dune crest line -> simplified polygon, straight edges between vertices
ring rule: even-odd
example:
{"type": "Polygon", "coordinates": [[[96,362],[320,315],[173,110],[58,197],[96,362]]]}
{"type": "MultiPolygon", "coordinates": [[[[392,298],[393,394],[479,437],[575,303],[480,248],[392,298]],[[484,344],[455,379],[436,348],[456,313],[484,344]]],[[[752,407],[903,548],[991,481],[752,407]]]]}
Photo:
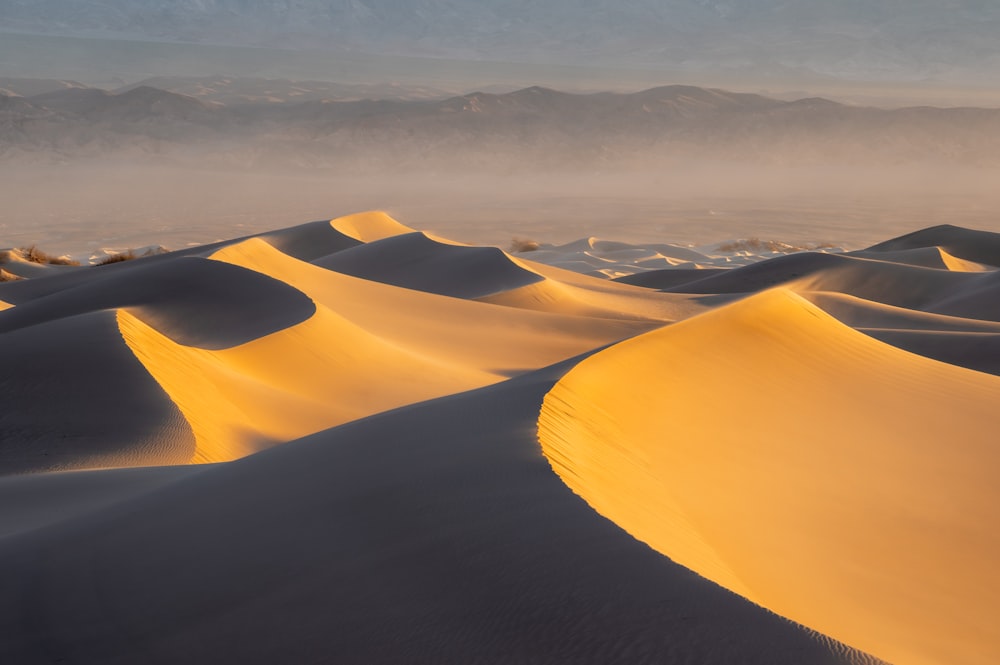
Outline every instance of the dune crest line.
{"type": "Polygon", "coordinates": [[[897,665],[984,664],[1000,661],[1000,639],[993,621],[1000,580],[994,571],[1000,548],[995,526],[1000,518],[1000,493],[991,470],[1000,459],[992,426],[1000,393],[999,378],[908,354],[852,330],[789,290],[776,289],[618,344],[579,363],[546,396],[538,419],[540,445],[558,476],[596,510],[671,559],[777,613],[897,665]]]}

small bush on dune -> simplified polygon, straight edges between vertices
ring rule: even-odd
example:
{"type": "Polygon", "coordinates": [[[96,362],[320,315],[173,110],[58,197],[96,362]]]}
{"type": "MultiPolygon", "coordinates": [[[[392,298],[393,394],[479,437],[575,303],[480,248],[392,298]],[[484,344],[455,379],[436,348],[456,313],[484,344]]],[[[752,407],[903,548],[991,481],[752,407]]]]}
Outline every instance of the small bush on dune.
{"type": "Polygon", "coordinates": [[[757,253],[765,251],[769,252],[786,253],[805,251],[811,251],[836,248],[832,243],[794,244],[771,240],[764,240],[754,237],[753,238],[736,240],[717,246],[716,251],[727,253],[743,251],[757,253]]]}
{"type": "Polygon", "coordinates": [[[126,252],[111,255],[106,257],[95,264],[96,266],[100,266],[132,260],[139,257],[130,249],[126,252]]]}
{"type": "Polygon", "coordinates": [[[515,253],[520,253],[534,251],[540,249],[540,243],[534,240],[525,238],[513,237],[508,251],[515,253]]]}
{"type": "Polygon", "coordinates": [[[76,266],[80,265],[79,262],[71,260],[67,257],[53,256],[41,250],[34,244],[27,248],[21,248],[18,250],[23,259],[34,263],[41,264],[57,265],[76,266]]]}

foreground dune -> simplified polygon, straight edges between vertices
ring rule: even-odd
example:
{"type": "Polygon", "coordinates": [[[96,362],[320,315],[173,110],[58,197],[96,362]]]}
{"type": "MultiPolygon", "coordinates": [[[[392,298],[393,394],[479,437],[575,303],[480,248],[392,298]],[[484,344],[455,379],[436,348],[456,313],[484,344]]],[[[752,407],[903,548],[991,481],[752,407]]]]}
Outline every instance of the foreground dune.
{"type": "Polygon", "coordinates": [[[991,415],[1000,399],[1000,379],[901,352],[851,330],[789,291],[776,290],[618,345],[581,362],[547,395],[539,421],[542,446],[559,475],[597,510],[672,559],[782,615],[890,661],[902,663],[992,663],[1000,659],[994,604],[1000,585],[994,569],[1000,553],[1000,492],[991,471],[1000,460],[991,415]]]}
{"type": "Polygon", "coordinates": [[[27,265],[24,278],[0,283],[0,597],[0,663],[137,663],[700,663],[710,665],[979,665],[1000,660],[994,605],[1000,582],[993,570],[1000,552],[994,411],[1000,395],[1000,235],[951,227],[927,229],[856,252],[803,252],[785,243],[743,239],[696,248],[666,244],[634,245],[592,238],[517,254],[451,242],[371,211],[97,267],[27,265]]]}
{"type": "MultiPolygon", "coordinates": [[[[227,464],[205,466],[201,472],[154,480],[145,492],[138,487],[151,469],[123,470],[143,476],[121,479],[123,471],[64,474],[47,480],[47,500],[73,503],[83,493],[93,510],[54,524],[51,514],[38,515],[48,526],[0,540],[0,660],[23,663],[51,660],[112,665],[149,661],[265,665],[281,662],[378,663],[679,663],[780,665],[874,663],[864,655],[817,636],[718,587],[652,551],[591,510],[553,475],[537,446],[533,427],[541,399],[566,366],[527,375],[490,387],[374,416],[227,464]],[[94,498],[92,484],[110,473],[106,495],[94,498]]],[[[31,485],[13,486],[0,479],[0,497],[29,501],[31,485]]]]}

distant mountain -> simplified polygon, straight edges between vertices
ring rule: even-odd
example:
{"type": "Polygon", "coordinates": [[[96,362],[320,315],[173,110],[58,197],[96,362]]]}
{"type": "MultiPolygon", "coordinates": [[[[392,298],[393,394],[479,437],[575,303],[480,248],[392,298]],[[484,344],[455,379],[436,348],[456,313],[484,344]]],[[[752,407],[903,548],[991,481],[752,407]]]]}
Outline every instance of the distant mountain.
{"type": "Polygon", "coordinates": [[[691,70],[776,71],[792,68],[841,77],[869,79],[968,78],[997,71],[1000,66],[1000,3],[984,0],[921,0],[869,2],[862,0],[723,0],[548,0],[542,3],[519,0],[186,0],[6,0],[0,3],[0,28],[71,35],[117,35],[145,39],[299,48],[355,49],[376,53],[418,54],[533,61],[601,64],[666,65],[691,70]]]}
{"type": "Polygon", "coordinates": [[[276,103],[330,100],[391,99],[396,100],[439,99],[455,94],[433,87],[384,83],[380,84],[347,84],[319,81],[213,76],[195,77],[161,76],[148,79],[114,90],[119,93],[146,86],[186,95],[208,102],[217,102],[229,105],[257,103],[276,103]]]}
{"type": "Polygon", "coordinates": [[[84,84],[74,81],[50,79],[0,77],[0,91],[10,95],[31,96],[61,90],[76,88],[86,88],[84,84]]]}
{"type": "Polygon", "coordinates": [[[229,104],[207,103],[188,96],[144,86],[117,93],[94,89],[66,89],[25,98],[0,95],[0,158],[71,159],[139,154],[250,166],[267,164],[351,169],[474,168],[510,170],[644,167],[702,159],[768,164],[854,164],[927,162],[1000,165],[1000,109],[914,107],[894,110],[847,106],[819,98],[787,102],[756,95],[687,86],[667,86],[630,94],[602,93],[581,95],[534,87],[505,94],[476,93],[434,101],[367,100],[229,104]]]}

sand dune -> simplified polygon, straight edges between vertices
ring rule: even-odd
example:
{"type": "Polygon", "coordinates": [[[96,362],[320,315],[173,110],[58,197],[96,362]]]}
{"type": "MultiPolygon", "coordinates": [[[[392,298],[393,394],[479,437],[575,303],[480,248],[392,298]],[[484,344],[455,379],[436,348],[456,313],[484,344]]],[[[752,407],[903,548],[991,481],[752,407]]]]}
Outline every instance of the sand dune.
{"type": "Polygon", "coordinates": [[[854,328],[871,329],[892,329],[924,331],[994,333],[1000,332],[1000,323],[990,321],[937,314],[877,303],[841,293],[829,292],[812,292],[804,291],[799,294],[842,322],[854,328]]]}
{"type": "Polygon", "coordinates": [[[541,443],[559,476],[597,510],[672,559],[789,618],[895,663],[994,663],[1000,656],[1000,641],[992,615],[1000,580],[994,573],[1000,546],[994,527],[1000,517],[1000,493],[990,471],[998,459],[991,415],[1000,396],[1000,379],[907,354],[850,330],[788,290],[775,290],[619,345],[579,363],[547,396],[539,421],[541,443]]]}
{"type": "Polygon", "coordinates": [[[421,233],[409,233],[386,238],[328,256],[314,263],[328,269],[357,277],[432,293],[462,298],[481,297],[542,281],[543,277],[532,271],[525,269],[497,248],[460,246],[436,241],[421,233]]]}
{"type": "Polygon", "coordinates": [[[205,348],[224,348],[242,343],[306,320],[315,310],[314,304],[297,290],[264,275],[227,264],[195,257],[182,257],[174,261],[136,265],[135,269],[89,280],[78,287],[61,289],[49,295],[19,303],[0,320],[0,331],[5,332],[83,313],[122,307],[133,308],[136,314],[178,343],[205,348]]]}
{"type": "Polygon", "coordinates": [[[921,267],[967,272],[981,272],[997,269],[993,266],[970,261],[954,256],[938,246],[893,250],[865,250],[850,252],[849,256],[879,260],[921,267]]]}
{"type": "Polygon", "coordinates": [[[1000,635],[994,621],[1000,551],[993,414],[1000,397],[999,235],[938,226],[856,252],[803,252],[781,242],[745,240],[696,247],[587,239],[515,254],[452,242],[372,211],[98,267],[29,267],[29,278],[0,284],[0,587],[0,662],[375,663],[612,663],[980,665],[1000,661],[1000,635]]]}
{"type": "Polygon", "coordinates": [[[913,353],[961,367],[992,374],[1000,374],[1000,332],[973,332],[895,329],[860,329],[865,333],[876,339],[913,353]]]}
{"type": "Polygon", "coordinates": [[[215,260],[226,261],[269,275],[290,285],[374,335],[398,347],[421,355],[488,373],[507,376],[547,365],[655,327],[659,322],[584,317],[514,309],[437,295],[352,277],[292,259],[258,240],[251,240],[223,249],[212,256],[215,260]]]}
{"type": "Polygon", "coordinates": [[[867,251],[881,252],[938,247],[955,257],[982,264],[1000,267],[1000,235],[991,232],[968,229],[950,225],[940,225],[913,232],[872,246],[867,251]]]}
{"type": "Polygon", "coordinates": [[[192,427],[197,447],[191,462],[227,461],[338,424],[409,403],[461,391],[499,380],[499,376],[445,364],[406,352],[370,334],[321,306],[307,321],[227,350],[208,350],[179,345],[124,310],[117,315],[120,329],[130,349],[171,397],[192,427]]]}
{"type": "Polygon", "coordinates": [[[386,663],[638,663],[671,662],[841,665],[875,662],[814,635],[723,590],[653,552],[592,511],[562,485],[538,451],[533,426],[542,397],[566,366],[353,423],[232,463],[207,467],[203,472],[129,501],[128,508],[96,512],[6,541],[0,552],[0,635],[0,657],[9,662],[29,662],[54,656],[77,662],[131,663],[154,656],[168,662],[264,664],[320,658],[333,662],[386,663]],[[90,599],[100,589],[100,605],[90,599]]]}
{"type": "MultiPolygon", "coordinates": [[[[159,384],[145,371],[120,338],[113,311],[98,311],[47,321],[37,325],[0,334],[2,409],[0,416],[0,475],[19,473],[93,467],[186,463],[195,451],[190,426],[159,384]]],[[[1,312],[0,325],[19,312],[20,306],[1,312]]]]}
{"type": "Polygon", "coordinates": [[[702,279],[709,276],[725,272],[726,268],[707,268],[703,269],[693,268],[670,269],[654,270],[627,275],[615,278],[616,282],[660,290],[669,290],[675,287],[702,279]]]}
{"type": "Polygon", "coordinates": [[[398,235],[415,232],[415,230],[402,224],[382,211],[371,211],[344,216],[334,219],[330,223],[334,229],[354,239],[365,243],[383,239],[398,235]]]}

